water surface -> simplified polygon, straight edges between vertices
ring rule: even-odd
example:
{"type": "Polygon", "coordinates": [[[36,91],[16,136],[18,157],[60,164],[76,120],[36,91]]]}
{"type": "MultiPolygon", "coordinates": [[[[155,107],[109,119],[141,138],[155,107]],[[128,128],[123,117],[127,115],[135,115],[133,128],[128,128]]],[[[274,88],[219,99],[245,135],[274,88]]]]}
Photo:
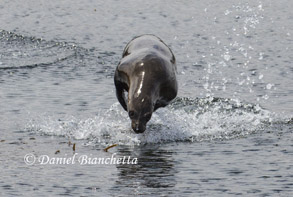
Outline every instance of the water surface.
{"type": "Polygon", "coordinates": [[[59,195],[78,196],[121,196],[138,195],[155,196],[289,196],[293,195],[293,137],[293,109],[292,24],[292,1],[212,1],[144,1],[108,1],[104,2],[84,1],[77,2],[65,1],[29,1],[25,3],[5,0],[0,5],[0,161],[1,165],[0,196],[55,196],[59,195]],[[155,34],[164,40],[171,48],[177,58],[179,90],[178,97],[172,104],[154,113],[145,133],[137,135],[132,132],[127,114],[118,103],[114,91],[113,76],[124,47],[133,37],[142,34],[155,34]],[[116,165],[42,164],[26,165],[23,157],[30,153],[38,158],[42,155],[70,158],[74,155],[93,157],[129,156],[138,160],[136,165],[116,165]],[[119,145],[106,152],[102,149],[113,144],[119,145]]]}

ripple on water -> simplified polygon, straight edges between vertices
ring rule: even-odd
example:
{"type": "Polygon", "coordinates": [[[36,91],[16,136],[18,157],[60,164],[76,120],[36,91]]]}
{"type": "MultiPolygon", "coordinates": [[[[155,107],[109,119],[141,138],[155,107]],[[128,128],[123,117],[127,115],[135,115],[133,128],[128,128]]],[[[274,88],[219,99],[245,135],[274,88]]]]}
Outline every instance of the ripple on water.
{"type": "Polygon", "coordinates": [[[46,66],[58,63],[74,56],[78,47],[65,43],[56,42],[52,41],[46,41],[40,38],[31,37],[20,35],[10,32],[4,30],[0,30],[0,40],[1,46],[0,52],[1,56],[0,69],[5,69],[34,68],[40,66],[46,66]]]}

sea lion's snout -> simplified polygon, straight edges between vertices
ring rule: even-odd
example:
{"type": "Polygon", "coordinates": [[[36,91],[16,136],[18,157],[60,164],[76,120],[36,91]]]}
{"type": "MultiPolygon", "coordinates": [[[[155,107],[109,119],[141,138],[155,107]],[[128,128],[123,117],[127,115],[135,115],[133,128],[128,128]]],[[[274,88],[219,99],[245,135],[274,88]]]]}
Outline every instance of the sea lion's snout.
{"type": "Polygon", "coordinates": [[[138,111],[144,111],[144,113],[137,113],[137,111],[133,110],[129,110],[129,117],[131,120],[132,121],[131,124],[133,131],[138,134],[141,133],[142,133],[146,130],[146,126],[147,122],[151,119],[152,112],[148,112],[151,111],[151,106],[150,109],[145,112],[147,108],[144,108],[144,110],[139,109],[141,110],[138,111]]]}
{"type": "Polygon", "coordinates": [[[143,133],[146,129],[146,125],[141,123],[138,121],[132,120],[132,128],[135,133],[140,134],[138,133],[143,133]]]}

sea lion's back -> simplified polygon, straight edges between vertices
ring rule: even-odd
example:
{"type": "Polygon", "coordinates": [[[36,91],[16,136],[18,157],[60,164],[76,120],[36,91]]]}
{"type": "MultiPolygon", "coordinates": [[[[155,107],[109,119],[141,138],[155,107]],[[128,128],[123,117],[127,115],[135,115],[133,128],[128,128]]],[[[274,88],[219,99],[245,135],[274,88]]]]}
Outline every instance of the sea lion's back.
{"type": "Polygon", "coordinates": [[[153,50],[160,53],[165,56],[169,58],[174,64],[175,62],[175,58],[169,47],[159,38],[153,35],[143,35],[135,38],[128,43],[125,48],[122,56],[123,58],[133,53],[142,53],[145,51],[149,51],[153,50]]]}

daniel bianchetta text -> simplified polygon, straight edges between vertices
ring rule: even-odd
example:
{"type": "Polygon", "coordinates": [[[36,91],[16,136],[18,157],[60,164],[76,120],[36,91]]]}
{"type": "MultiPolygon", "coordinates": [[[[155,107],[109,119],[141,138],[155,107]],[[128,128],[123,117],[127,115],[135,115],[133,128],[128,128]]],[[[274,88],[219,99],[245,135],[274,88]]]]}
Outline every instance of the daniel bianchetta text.
{"type": "Polygon", "coordinates": [[[33,154],[29,153],[30,154],[26,154],[24,158],[24,162],[28,165],[38,164],[41,165],[75,165],[73,164],[85,165],[134,165],[138,163],[138,162],[137,158],[133,157],[127,156],[116,157],[116,153],[114,153],[109,157],[96,157],[92,155],[88,155],[84,154],[80,155],[76,153],[71,156],[66,155],[66,153],[64,157],[51,157],[47,155],[42,155],[38,156],[38,157],[33,154]]]}

